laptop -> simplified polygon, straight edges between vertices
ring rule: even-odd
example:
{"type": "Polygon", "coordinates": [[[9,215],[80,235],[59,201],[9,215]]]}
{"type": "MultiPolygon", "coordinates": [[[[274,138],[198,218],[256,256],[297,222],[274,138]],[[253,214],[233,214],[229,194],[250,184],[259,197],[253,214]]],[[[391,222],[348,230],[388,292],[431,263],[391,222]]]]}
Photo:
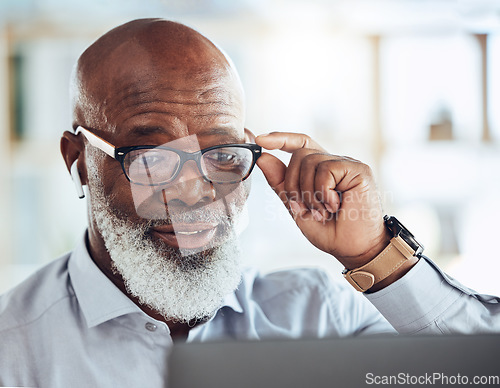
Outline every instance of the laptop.
{"type": "Polygon", "coordinates": [[[466,386],[481,385],[500,386],[500,335],[475,335],[471,336],[383,336],[358,338],[282,340],[245,342],[223,342],[180,344],[174,345],[169,361],[169,388],[192,388],[196,387],[219,388],[261,388],[265,387],[282,388],[337,387],[341,388],[375,386],[393,387],[402,386],[466,386]]]}

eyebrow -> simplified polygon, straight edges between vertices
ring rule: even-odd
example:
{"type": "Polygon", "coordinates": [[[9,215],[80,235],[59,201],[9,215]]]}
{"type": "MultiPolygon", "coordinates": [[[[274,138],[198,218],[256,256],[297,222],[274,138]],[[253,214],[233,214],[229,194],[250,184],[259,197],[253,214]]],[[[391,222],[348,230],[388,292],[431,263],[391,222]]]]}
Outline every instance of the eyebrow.
{"type": "MultiPolygon", "coordinates": [[[[156,134],[168,135],[169,133],[166,129],[160,126],[139,126],[134,128],[129,131],[129,135],[146,136],[156,134]]],[[[203,130],[196,135],[201,136],[216,136],[235,137],[232,132],[233,127],[223,128],[225,127],[214,127],[203,130]]]]}
{"type": "Polygon", "coordinates": [[[205,130],[201,131],[198,135],[209,136],[219,135],[220,136],[230,136],[234,137],[234,136],[231,130],[235,130],[234,129],[233,127],[223,128],[225,127],[214,127],[212,128],[208,128],[205,130]]]}
{"type": "Polygon", "coordinates": [[[129,134],[134,135],[145,136],[155,134],[164,134],[168,133],[165,129],[159,126],[140,126],[132,128],[129,132],[129,134]]]}

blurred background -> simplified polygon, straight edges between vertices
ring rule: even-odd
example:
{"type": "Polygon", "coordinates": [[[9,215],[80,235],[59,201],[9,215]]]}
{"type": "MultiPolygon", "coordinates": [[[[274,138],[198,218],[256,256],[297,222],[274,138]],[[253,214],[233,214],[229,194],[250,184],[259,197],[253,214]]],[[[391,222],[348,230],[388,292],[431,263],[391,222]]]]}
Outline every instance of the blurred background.
{"type": "MultiPolygon", "coordinates": [[[[72,128],[67,91],[70,72],[80,53],[104,32],[124,22],[141,17],[161,17],[183,22],[211,38],[231,56],[239,71],[247,94],[247,127],[257,134],[278,130],[308,133],[332,153],[352,156],[371,165],[380,188],[385,212],[397,216],[426,247],[425,252],[452,276],[483,293],[500,294],[500,285],[496,271],[500,270],[497,242],[500,200],[500,1],[404,0],[85,0],[0,0],[0,248],[0,292],[6,291],[47,262],[72,249],[86,228],[86,201],[79,200],[58,148],[62,131],[72,128]]],[[[340,279],[341,265],[306,242],[257,169],[253,177],[253,190],[248,206],[248,224],[241,237],[246,261],[266,271],[298,265],[321,266],[340,279]]]]}

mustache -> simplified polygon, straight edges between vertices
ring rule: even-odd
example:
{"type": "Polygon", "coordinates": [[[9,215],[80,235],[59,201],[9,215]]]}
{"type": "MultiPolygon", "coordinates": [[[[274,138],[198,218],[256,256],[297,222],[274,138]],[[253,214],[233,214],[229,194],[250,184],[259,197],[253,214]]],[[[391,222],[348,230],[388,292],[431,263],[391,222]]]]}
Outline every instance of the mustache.
{"type": "Polygon", "coordinates": [[[234,217],[230,214],[222,209],[219,211],[214,211],[214,209],[200,208],[196,209],[192,209],[180,211],[168,211],[162,215],[160,219],[148,218],[145,227],[147,229],[156,227],[177,224],[175,223],[182,224],[194,223],[202,221],[204,222],[228,226],[232,225],[234,222],[234,217]]]}

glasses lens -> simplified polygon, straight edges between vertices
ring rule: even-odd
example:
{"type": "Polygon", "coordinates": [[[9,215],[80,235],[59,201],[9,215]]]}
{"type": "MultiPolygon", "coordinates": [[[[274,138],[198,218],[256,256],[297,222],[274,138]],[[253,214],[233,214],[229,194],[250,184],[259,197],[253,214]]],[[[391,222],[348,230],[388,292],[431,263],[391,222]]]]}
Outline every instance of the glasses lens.
{"type": "Polygon", "coordinates": [[[241,147],[222,147],[207,151],[202,155],[201,164],[203,172],[210,181],[218,183],[228,183],[239,182],[247,176],[253,164],[253,154],[250,149],[241,147]]]}
{"type": "Polygon", "coordinates": [[[128,152],[124,160],[124,164],[129,178],[134,183],[145,185],[158,185],[169,181],[176,173],[180,163],[180,158],[178,154],[172,151],[159,148],[151,149],[139,149],[128,152]]]}

